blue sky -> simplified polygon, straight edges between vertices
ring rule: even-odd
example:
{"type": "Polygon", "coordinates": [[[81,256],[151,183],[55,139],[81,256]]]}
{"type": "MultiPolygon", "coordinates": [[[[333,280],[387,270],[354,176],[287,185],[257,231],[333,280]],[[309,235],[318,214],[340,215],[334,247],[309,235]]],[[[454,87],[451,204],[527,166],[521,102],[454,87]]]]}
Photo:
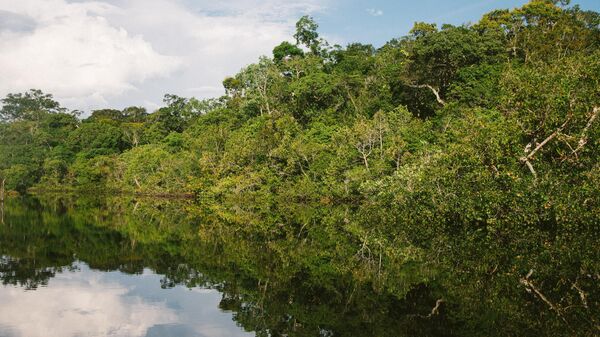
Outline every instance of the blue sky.
{"type": "MultiPolygon", "coordinates": [[[[348,0],[54,0],[0,0],[0,96],[35,88],[51,93],[66,107],[86,111],[103,108],[124,108],[131,105],[145,106],[150,112],[162,105],[162,96],[167,93],[188,97],[208,98],[223,95],[222,80],[236,73],[245,66],[258,60],[261,55],[271,55],[272,48],[284,40],[292,41],[296,20],[304,14],[313,15],[320,25],[320,34],[332,43],[346,44],[352,42],[369,43],[380,46],[390,39],[406,35],[415,21],[458,24],[476,21],[485,13],[493,9],[522,6],[527,0],[378,0],[370,1],[348,0]]],[[[600,11],[600,0],[576,0],[582,8],[600,11]]]]}
{"type": "MultiPolygon", "coordinates": [[[[330,4],[324,12],[315,15],[321,29],[324,34],[341,38],[345,41],[369,43],[379,46],[393,38],[406,35],[413,25],[415,21],[434,22],[439,24],[446,23],[457,25],[470,22],[476,22],[483,14],[495,9],[520,7],[528,2],[527,0],[421,0],[375,0],[371,1],[351,0],[343,0],[330,4]]],[[[584,9],[600,11],[600,0],[580,0],[571,2],[578,5],[584,9]]]]}

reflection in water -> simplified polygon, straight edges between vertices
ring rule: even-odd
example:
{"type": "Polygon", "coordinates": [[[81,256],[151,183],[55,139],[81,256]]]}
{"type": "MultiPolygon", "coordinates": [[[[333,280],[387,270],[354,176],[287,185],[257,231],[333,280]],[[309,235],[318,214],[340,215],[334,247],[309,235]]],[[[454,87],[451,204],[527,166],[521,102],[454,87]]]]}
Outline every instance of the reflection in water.
{"type": "Polygon", "coordinates": [[[4,287],[0,289],[0,336],[20,336],[37,337],[60,336],[238,336],[249,335],[240,331],[231,320],[231,315],[218,310],[220,295],[215,290],[193,291],[180,287],[168,290],[160,290],[160,277],[148,271],[140,275],[127,275],[117,272],[104,273],[90,270],[84,263],[76,263],[77,270],[57,274],[49,283],[47,287],[40,287],[34,291],[29,291],[16,287],[4,287]]]}
{"type": "MultiPolygon", "coordinates": [[[[529,259],[540,255],[538,234],[518,238],[519,246],[510,246],[502,240],[489,249],[476,244],[458,252],[453,249],[463,236],[448,237],[429,248],[411,243],[398,234],[392,242],[386,233],[395,227],[380,225],[393,222],[393,217],[378,206],[355,209],[348,205],[305,205],[232,200],[192,202],[188,201],[147,200],[131,197],[108,198],[47,197],[8,198],[4,206],[5,223],[0,225],[0,337],[143,336],[350,336],[354,337],[453,336],[597,336],[598,286],[591,281],[599,276],[581,274],[578,264],[567,261],[555,264],[574,268],[555,270],[535,270],[537,276],[545,271],[546,278],[534,279],[536,288],[551,300],[571,303],[559,315],[524,287],[518,278],[529,270],[529,259]],[[582,307],[581,293],[586,301],[582,307]]],[[[585,247],[594,247],[597,235],[591,227],[585,247]]],[[[577,256],[558,251],[557,256],[577,256]]]]}
{"type": "MultiPolygon", "coordinates": [[[[5,223],[0,228],[0,337],[25,336],[246,336],[453,336],[452,323],[447,320],[443,310],[432,316],[428,314],[440,296],[418,281],[421,272],[417,264],[409,265],[400,279],[395,271],[380,270],[373,257],[365,251],[358,255],[353,242],[346,242],[343,237],[330,235],[325,227],[303,228],[290,216],[288,228],[311,232],[312,239],[270,231],[268,235],[278,240],[265,239],[259,218],[268,223],[282,220],[240,210],[239,215],[218,214],[218,209],[203,208],[184,201],[155,201],[128,199],[101,200],[80,198],[64,199],[11,198],[6,203],[5,223]],[[395,281],[384,290],[385,274],[395,281]]],[[[297,216],[301,220],[307,213],[302,210],[297,216]]],[[[340,219],[330,218],[333,225],[340,219]]]]}

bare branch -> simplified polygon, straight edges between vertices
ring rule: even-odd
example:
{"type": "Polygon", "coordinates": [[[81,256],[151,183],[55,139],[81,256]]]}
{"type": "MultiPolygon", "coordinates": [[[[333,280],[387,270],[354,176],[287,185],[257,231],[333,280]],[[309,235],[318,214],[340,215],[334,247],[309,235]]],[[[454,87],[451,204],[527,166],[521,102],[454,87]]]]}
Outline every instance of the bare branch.
{"type": "Polygon", "coordinates": [[[529,169],[532,174],[533,174],[535,180],[537,180],[537,174],[533,166],[529,160],[528,158],[524,157],[520,159],[523,163],[524,162],[529,169]]]}
{"type": "Polygon", "coordinates": [[[137,187],[141,189],[141,185],[137,177],[134,177],[134,181],[137,187]]]}
{"type": "Polygon", "coordinates": [[[407,85],[414,88],[426,88],[430,90],[435,95],[437,102],[443,106],[447,105],[446,104],[446,102],[442,99],[440,93],[439,95],[439,90],[430,85],[426,84],[419,85],[409,84],[407,85]]]}
{"type": "Polygon", "coordinates": [[[562,314],[561,310],[548,299],[529,279],[533,273],[533,268],[525,277],[520,279],[520,283],[527,287],[527,290],[531,292],[532,291],[545,303],[551,308],[551,310],[555,311],[560,318],[568,325],[567,321],[562,314]]]}
{"type": "Polygon", "coordinates": [[[444,299],[441,298],[437,300],[434,307],[432,308],[431,312],[427,315],[416,314],[414,315],[408,315],[411,317],[416,317],[423,318],[427,319],[439,314],[439,312],[441,305],[445,302],[444,299]]]}
{"type": "Polygon", "coordinates": [[[531,160],[536,153],[544,146],[562,132],[562,130],[569,124],[571,117],[570,115],[561,126],[557,129],[550,135],[540,143],[531,151],[528,150],[532,147],[532,143],[529,143],[526,147],[524,151],[526,155],[518,159],[523,163],[527,165],[527,166],[534,176],[535,179],[537,179],[537,174],[532,165],[531,160]]]}
{"type": "Polygon", "coordinates": [[[579,142],[577,148],[572,152],[575,154],[581,150],[586,145],[588,141],[588,137],[587,134],[592,125],[597,118],[600,113],[600,109],[599,107],[595,107],[592,112],[592,115],[588,121],[588,122],[582,131],[579,142]]]}
{"type": "Polygon", "coordinates": [[[360,111],[348,87],[346,87],[347,94],[354,108],[356,113],[359,113],[360,111]]]}
{"type": "Polygon", "coordinates": [[[444,300],[442,299],[438,299],[436,302],[435,306],[431,311],[427,318],[429,318],[435,315],[439,314],[439,310],[441,306],[444,302],[444,300]]]}
{"type": "Polygon", "coordinates": [[[584,308],[588,309],[587,297],[585,292],[577,285],[577,281],[572,285],[572,289],[575,289],[579,294],[582,303],[584,307],[584,308]]]}
{"type": "Polygon", "coordinates": [[[563,130],[570,121],[570,116],[564,123],[549,136],[544,140],[536,146],[536,148],[527,155],[527,159],[531,159],[540,149],[554,138],[563,130]]]}

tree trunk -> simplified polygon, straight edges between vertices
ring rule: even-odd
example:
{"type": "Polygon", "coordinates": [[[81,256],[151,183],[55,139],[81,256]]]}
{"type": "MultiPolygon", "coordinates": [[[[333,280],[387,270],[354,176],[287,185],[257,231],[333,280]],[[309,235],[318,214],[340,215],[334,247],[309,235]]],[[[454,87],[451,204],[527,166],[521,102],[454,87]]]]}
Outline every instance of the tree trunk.
{"type": "Polygon", "coordinates": [[[0,202],[2,202],[4,201],[5,191],[5,183],[6,179],[4,178],[3,178],[0,183],[0,202]]]}
{"type": "Polygon", "coordinates": [[[4,203],[5,187],[5,183],[6,179],[4,178],[2,178],[0,182],[0,224],[4,224],[4,203]]]}
{"type": "Polygon", "coordinates": [[[368,162],[368,155],[367,155],[364,153],[362,153],[363,161],[366,168],[367,172],[370,172],[370,170],[368,162]]]}

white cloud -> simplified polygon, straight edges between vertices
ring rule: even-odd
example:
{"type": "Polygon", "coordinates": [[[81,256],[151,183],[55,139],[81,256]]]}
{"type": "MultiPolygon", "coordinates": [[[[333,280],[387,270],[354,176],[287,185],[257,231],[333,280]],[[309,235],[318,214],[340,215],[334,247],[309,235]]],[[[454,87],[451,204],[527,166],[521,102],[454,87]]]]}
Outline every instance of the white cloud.
{"type": "Polygon", "coordinates": [[[52,287],[41,287],[34,291],[25,291],[16,287],[1,289],[0,294],[0,327],[8,327],[18,336],[38,337],[61,336],[113,336],[118,337],[133,336],[145,336],[148,329],[156,325],[177,323],[176,313],[163,303],[150,303],[139,297],[125,296],[129,290],[120,284],[103,282],[98,277],[87,279],[76,273],[71,279],[61,275],[52,281],[52,287]]]}
{"type": "Polygon", "coordinates": [[[188,0],[187,3],[193,3],[197,8],[201,8],[206,11],[212,11],[218,13],[226,13],[226,15],[240,15],[260,17],[266,19],[280,21],[284,21],[299,13],[306,13],[315,12],[323,9],[327,5],[328,1],[309,0],[233,0],[224,1],[203,0],[188,0]]]}
{"type": "Polygon", "coordinates": [[[9,92],[23,91],[32,88],[39,88],[52,93],[59,97],[83,104],[87,102],[105,103],[109,97],[123,94],[148,79],[168,75],[176,69],[179,62],[177,58],[158,54],[152,46],[139,35],[132,35],[122,28],[112,26],[103,15],[119,10],[115,7],[101,3],[68,3],[62,0],[35,1],[31,0],[22,0],[8,4],[5,0],[1,0],[0,8],[31,19],[36,23],[36,28],[29,32],[13,32],[9,30],[0,31],[0,66],[2,73],[0,80],[0,94],[4,95],[9,92]]]}
{"type": "Polygon", "coordinates": [[[214,289],[177,287],[170,289],[160,289],[161,276],[146,268],[140,275],[128,275],[117,272],[104,272],[91,270],[85,263],[76,263],[74,271],[63,271],[51,278],[46,286],[41,286],[34,290],[25,290],[16,286],[0,286],[0,336],[53,337],[96,336],[129,337],[156,336],[185,336],[246,337],[255,335],[242,329],[233,319],[233,313],[223,311],[218,307],[223,295],[214,289]]]}
{"type": "Polygon", "coordinates": [[[381,16],[385,13],[383,11],[379,9],[369,8],[368,10],[367,8],[367,13],[370,15],[376,17],[381,16]]]}
{"type": "Polygon", "coordinates": [[[211,97],[222,93],[221,82],[224,77],[235,73],[242,67],[257,60],[260,55],[269,54],[276,44],[291,37],[295,21],[300,15],[322,10],[325,2],[314,0],[233,0],[229,1],[187,0],[107,0],[100,1],[72,0],[0,0],[0,10],[14,13],[12,20],[29,29],[9,29],[0,25],[0,95],[36,88],[52,93],[70,108],[90,109],[108,106],[117,107],[149,103],[147,107],[154,107],[165,93],[173,93],[185,96],[211,97]]]}

